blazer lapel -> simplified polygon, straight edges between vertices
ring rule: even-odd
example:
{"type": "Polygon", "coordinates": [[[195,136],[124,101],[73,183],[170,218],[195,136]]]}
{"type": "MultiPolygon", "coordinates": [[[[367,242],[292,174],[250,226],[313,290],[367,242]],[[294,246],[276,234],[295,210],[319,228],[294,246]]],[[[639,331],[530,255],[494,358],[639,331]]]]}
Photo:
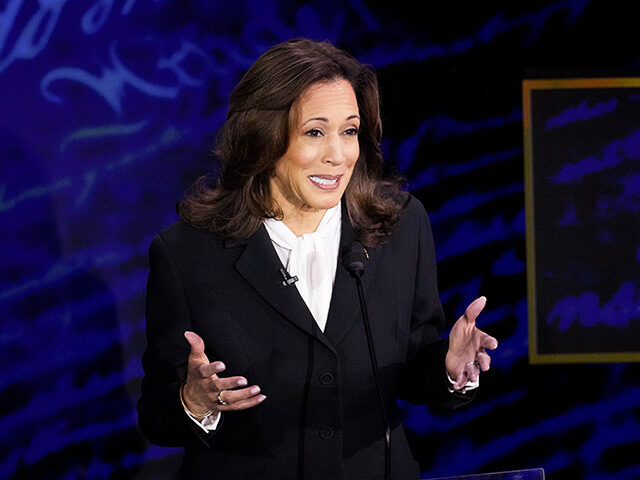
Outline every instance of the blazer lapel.
{"type": "MultiPolygon", "coordinates": [[[[360,305],[357,290],[356,282],[342,264],[342,252],[353,242],[357,240],[354,230],[350,222],[347,211],[343,204],[342,215],[341,236],[338,262],[326,327],[325,333],[333,345],[337,345],[342,339],[351,327],[353,323],[360,315],[360,305]]],[[[367,249],[369,257],[365,266],[365,271],[362,279],[366,303],[368,288],[374,276],[378,255],[378,248],[367,249]]]]}
{"type": "MultiPolygon", "coordinates": [[[[280,270],[283,266],[272,244],[264,225],[261,225],[257,232],[250,238],[235,264],[235,268],[258,293],[266,301],[274,308],[288,321],[307,333],[317,338],[326,345],[331,348],[299,293],[295,285],[284,286],[280,270]]],[[[227,241],[227,246],[236,246],[238,241],[227,241]]]]}

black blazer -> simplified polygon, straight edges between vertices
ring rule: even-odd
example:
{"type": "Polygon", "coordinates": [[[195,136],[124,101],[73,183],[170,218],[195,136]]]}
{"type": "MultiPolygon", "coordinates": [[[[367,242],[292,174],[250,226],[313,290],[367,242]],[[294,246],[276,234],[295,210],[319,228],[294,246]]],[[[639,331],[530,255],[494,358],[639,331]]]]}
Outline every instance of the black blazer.
{"type": "MultiPolygon", "coordinates": [[[[295,286],[283,286],[279,269],[283,267],[263,225],[249,240],[227,240],[179,221],[154,238],[150,250],[150,271],[147,294],[147,348],[142,359],[145,372],[138,408],[140,429],[149,440],[157,445],[186,447],[180,478],[197,479],[369,479],[384,477],[384,429],[378,405],[355,283],[339,260],[325,332],[320,331],[295,286]],[[267,398],[261,405],[239,412],[225,413],[217,431],[206,434],[186,416],[179,400],[179,389],[186,376],[189,346],[182,333],[191,329],[203,338],[209,361],[221,360],[228,366],[223,375],[245,375],[251,384],[258,384],[267,398]]],[[[391,427],[392,473],[395,479],[418,478],[418,467],[411,454],[400,420],[395,398],[456,406],[469,400],[469,396],[449,393],[444,364],[447,342],[438,338],[444,323],[437,287],[434,248],[428,217],[421,204],[411,196],[387,244],[370,249],[363,282],[391,427]]],[[[356,238],[347,214],[343,209],[341,250],[356,238]]]]}

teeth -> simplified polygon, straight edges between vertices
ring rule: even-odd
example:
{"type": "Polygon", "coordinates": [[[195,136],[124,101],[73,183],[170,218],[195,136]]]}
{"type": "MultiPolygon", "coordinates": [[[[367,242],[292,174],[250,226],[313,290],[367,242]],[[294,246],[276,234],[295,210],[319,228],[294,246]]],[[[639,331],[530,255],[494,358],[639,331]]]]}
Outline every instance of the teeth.
{"type": "Polygon", "coordinates": [[[333,180],[322,178],[323,177],[311,176],[309,177],[315,182],[324,185],[332,185],[336,183],[338,179],[331,179],[333,180]]]}

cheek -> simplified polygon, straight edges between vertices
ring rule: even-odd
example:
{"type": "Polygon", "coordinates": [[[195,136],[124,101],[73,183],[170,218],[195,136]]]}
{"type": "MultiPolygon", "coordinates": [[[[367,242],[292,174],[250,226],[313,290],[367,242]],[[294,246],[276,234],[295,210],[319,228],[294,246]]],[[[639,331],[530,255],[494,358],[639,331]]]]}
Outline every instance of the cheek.
{"type": "Polygon", "coordinates": [[[316,162],[316,152],[311,149],[300,148],[293,152],[292,153],[288,160],[288,169],[291,175],[306,175],[306,171],[314,166],[316,162]]]}
{"type": "Polygon", "coordinates": [[[286,182],[290,182],[299,176],[304,174],[305,169],[309,167],[313,162],[307,158],[307,156],[302,154],[303,152],[296,151],[298,152],[289,152],[286,156],[282,158],[276,166],[276,175],[282,180],[286,182]]]}

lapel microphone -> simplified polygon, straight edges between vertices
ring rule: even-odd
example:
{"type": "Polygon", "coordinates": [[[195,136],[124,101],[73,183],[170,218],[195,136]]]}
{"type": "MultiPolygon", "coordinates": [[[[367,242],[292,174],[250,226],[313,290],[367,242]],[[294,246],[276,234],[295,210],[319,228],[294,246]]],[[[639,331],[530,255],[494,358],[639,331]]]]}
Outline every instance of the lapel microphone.
{"type": "Polygon", "coordinates": [[[282,285],[286,287],[294,284],[299,280],[297,276],[291,276],[285,268],[280,268],[279,272],[283,278],[282,285]]]}
{"type": "Polygon", "coordinates": [[[376,353],[365,301],[362,280],[364,274],[366,262],[369,256],[365,248],[359,243],[354,241],[343,249],[342,256],[342,263],[344,267],[350,274],[355,279],[357,288],[360,305],[368,346],[374,380],[385,433],[385,471],[384,480],[391,480],[390,443],[390,426],[384,403],[384,399],[380,379],[380,371],[378,366],[376,353]]]}

